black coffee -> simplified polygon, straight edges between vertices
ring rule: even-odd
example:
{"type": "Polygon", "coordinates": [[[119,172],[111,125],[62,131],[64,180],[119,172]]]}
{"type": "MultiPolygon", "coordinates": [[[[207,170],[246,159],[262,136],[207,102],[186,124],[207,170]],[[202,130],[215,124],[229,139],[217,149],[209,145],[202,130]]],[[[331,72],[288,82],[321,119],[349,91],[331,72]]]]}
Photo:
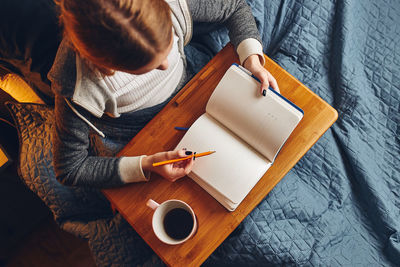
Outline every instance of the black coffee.
{"type": "Polygon", "coordinates": [[[194,223],[192,215],[187,210],[180,208],[176,208],[171,210],[165,215],[163,223],[166,232],[171,238],[180,240],[185,238],[191,233],[194,223]]]}

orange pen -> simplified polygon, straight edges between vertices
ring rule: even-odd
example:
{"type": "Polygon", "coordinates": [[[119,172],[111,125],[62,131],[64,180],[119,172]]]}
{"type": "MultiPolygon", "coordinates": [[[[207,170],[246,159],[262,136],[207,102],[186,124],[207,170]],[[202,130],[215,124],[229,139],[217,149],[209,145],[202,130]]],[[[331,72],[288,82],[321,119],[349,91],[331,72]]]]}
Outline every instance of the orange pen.
{"type": "Polygon", "coordinates": [[[206,151],[208,152],[204,152],[190,155],[190,156],[185,157],[176,159],[163,161],[154,163],[151,165],[154,167],[163,165],[172,163],[182,161],[194,157],[196,158],[206,156],[214,153],[217,151],[206,151]]]}

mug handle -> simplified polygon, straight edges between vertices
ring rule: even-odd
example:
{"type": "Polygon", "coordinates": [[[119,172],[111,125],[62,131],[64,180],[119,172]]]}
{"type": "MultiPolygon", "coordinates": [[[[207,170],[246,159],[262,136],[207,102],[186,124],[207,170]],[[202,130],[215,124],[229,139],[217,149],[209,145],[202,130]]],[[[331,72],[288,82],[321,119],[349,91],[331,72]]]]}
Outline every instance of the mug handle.
{"type": "Polygon", "coordinates": [[[154,210],[155,210],[161,205],[159,204],[153,200],[151,199],[149,199],[146,204],[147,206],[154,210]]]}

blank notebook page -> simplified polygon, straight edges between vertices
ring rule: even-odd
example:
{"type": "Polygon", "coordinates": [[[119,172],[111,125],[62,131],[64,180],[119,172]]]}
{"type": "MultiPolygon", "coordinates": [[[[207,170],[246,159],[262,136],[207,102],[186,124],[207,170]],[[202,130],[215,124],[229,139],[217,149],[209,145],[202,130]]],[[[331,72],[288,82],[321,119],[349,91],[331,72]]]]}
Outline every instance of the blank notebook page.
{"type": "Polygon", "coordinates": [[[250,147],[243,141],[207,114],[203,114],[192,126],[178,145],[177,148],[185,147],[189,150],[200,152],[215,150],[216,153],[196,159],[195,164],[192,171],[207,184],[219,192],[233,203],[241,202],[248,193],[270,166],[270,162],[266,158],[250,147]]]}

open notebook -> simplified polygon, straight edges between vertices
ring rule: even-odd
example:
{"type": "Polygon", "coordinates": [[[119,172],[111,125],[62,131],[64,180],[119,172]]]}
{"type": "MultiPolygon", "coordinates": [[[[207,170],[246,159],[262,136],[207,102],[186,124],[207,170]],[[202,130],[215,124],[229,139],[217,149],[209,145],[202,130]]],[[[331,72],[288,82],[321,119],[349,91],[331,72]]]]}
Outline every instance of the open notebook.
{"type": "Polygon", "coordinates": [[[274,90],[268,89],[265,97],[259,93],[260,83],[239,65],[233,64],[227,71],[212,94],[206,106],[206,113],[200,116],[190,128],[177,146],[177,149],[185,147],[193,151],[201,152],[215,150],[214,154],[197,159],[192,171],[189,176],[227,209],[233,212],[272,164],[279,151],[294,129],[303,117],[303,111],[274,90]]]}

